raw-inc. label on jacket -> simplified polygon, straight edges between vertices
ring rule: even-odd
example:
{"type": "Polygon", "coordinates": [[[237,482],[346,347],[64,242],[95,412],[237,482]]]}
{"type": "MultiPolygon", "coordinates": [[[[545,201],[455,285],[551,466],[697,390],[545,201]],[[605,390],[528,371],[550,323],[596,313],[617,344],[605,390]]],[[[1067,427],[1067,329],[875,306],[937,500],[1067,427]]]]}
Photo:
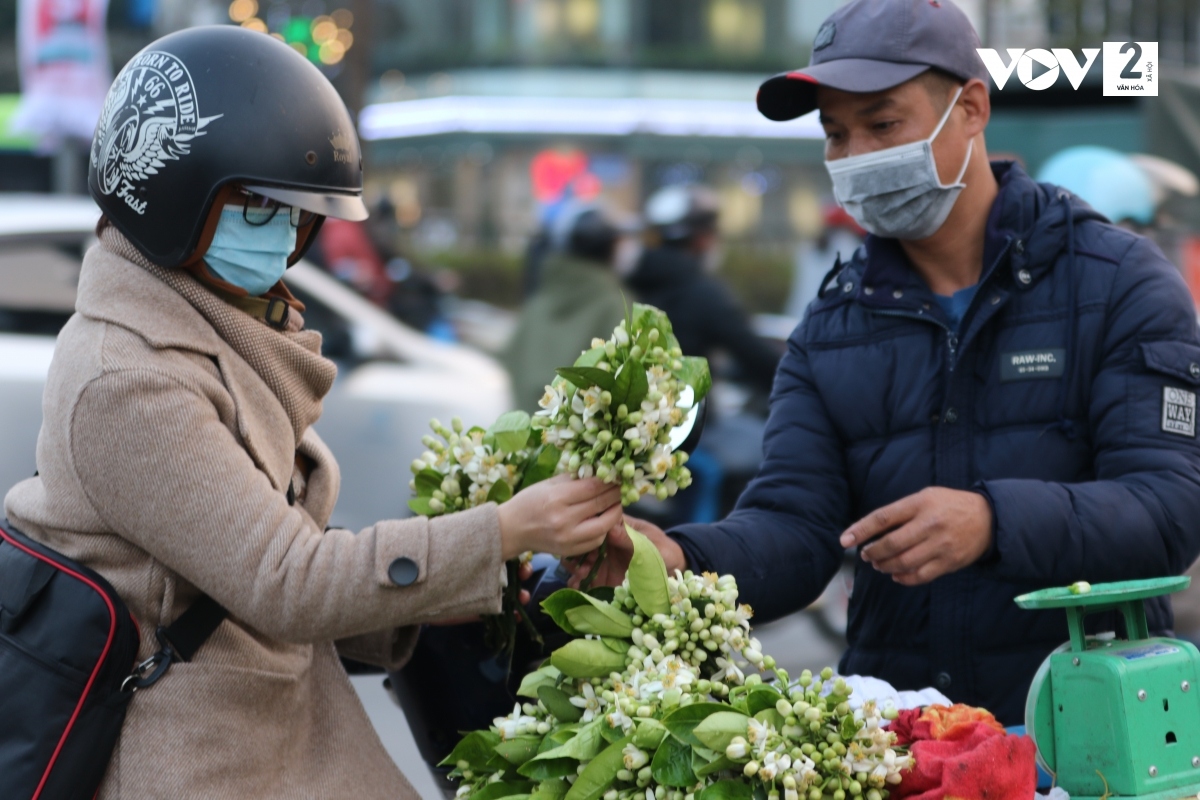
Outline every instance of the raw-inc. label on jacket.
{"type": "Polygon", "coordinates": [[[1041,349],[1003,353],[1001,357],[1000,378],[1002,382],[1044,378],[1054,378],[1063,376],[1065,364],[1065,349],[1059,348],[1041,349]]]}

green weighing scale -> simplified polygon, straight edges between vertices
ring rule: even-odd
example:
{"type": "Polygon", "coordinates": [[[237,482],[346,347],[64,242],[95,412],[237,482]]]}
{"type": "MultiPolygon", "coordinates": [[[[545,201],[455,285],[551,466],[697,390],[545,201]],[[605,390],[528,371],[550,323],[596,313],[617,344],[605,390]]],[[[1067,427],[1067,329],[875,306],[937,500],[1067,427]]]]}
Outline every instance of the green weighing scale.
{"type": "Polygon", "coordinates": [[[1026,730],[1036,743],[1039,763],[1074,800],[1133,798],[1156,800],[1197,797],[1200,792],[1200,651],[1188,641],[1149,637],[1143,599],[1186,589],[1191,580],[1185,576],[1041,590],[1014,599],[1024,609],[1062,608],[1067,612],[1070,640],[1047,657],[1034,677],[1026,705],[1026,730]],[[1084,616],[1114,610],[1123,614],[1128,640],[1084,636],[1084,616]]]}

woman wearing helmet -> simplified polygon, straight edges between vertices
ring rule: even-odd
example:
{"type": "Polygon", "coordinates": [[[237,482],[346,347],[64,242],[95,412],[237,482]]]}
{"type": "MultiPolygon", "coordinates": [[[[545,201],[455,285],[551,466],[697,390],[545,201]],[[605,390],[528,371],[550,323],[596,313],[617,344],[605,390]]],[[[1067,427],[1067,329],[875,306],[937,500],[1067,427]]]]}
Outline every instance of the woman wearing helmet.
{"type": "Polygon", "coordinates": [[[308,247],[325,216],[363,220],[360,149],[349,114],[326,78],[293,50],[272,38],[233,26],[184,30],[159,40],[133,58],[113,83],[93,144],[88,187],[103,211],[99,244],[87,253],[80,276],[76,314],[61,332],[45,390],[37,476],[14,487],[4,499],[8,519],[29,536],[100,572],[115,587],[140,624],[142,659],[160,649],[155,634],[206,595],[229,612],[190,662],[178,662],[133,700],[99,798],[388,798],[416,796],[375,735],[338,660],[338,653],[394,668],[405,660],[421,622],[500,611],[503,561],[531,548],[570,556],[594,549],[621,515],[617,490],[594,481],[550,481],[520,493],[511,501],[437,519],[384,520],[358,533],[325,528],[339,489],[338,464],[312,429],[337,370],[320,353],[320,334],[303,329],[302,306],[279,279],[308,247]]]}

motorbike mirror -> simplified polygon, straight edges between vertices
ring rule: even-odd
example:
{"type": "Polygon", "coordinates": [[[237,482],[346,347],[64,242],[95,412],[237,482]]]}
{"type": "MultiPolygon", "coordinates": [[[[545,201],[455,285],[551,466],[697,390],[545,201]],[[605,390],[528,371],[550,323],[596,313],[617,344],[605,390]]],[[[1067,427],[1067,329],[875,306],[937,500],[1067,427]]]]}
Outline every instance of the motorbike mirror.
{"type": "Polygon", "coordinates": [[[699,403],[695,402],[695,394],[692,386],[685,386],[676,405],[679,408],[687,410],[685,418],[679,426],[672,430],[668,447],[672,451],[682,451],[690,454],[694,451],[700,440],[706,415],[707,399],[702,399],[699,403]]]}

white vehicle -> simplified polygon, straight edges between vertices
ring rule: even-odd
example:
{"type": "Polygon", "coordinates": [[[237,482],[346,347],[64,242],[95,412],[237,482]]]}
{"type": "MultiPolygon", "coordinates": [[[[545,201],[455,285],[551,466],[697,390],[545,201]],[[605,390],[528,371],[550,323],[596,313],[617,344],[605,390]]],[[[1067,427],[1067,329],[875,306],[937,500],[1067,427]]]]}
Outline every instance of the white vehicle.
{"type": "MultiPolygon", "coordinates": [[[[508,375],[492,358],[460,346],[436,341],[408,327],[311,264],[302,261],[289,269],[284,282],[306,304],[305,324],[324,334],[323,353],[338,363],[339,373],[316,429],[334,452],[342,471],[341,493],[331,523],[356,530],[381,519],[408,516],[410,464],[424,449],[420,443],[430,419],[460,417],[468,424],[487,425],[511,407],[508,375]]],[[[37,195],[0,195],[0,497],[15,483],[34,474],[36,438],[42,422],[41,397],[58,332],[72,313],[82,254],[95,240],[93,230],[100,212],[89,198],[37,195]]]]}

